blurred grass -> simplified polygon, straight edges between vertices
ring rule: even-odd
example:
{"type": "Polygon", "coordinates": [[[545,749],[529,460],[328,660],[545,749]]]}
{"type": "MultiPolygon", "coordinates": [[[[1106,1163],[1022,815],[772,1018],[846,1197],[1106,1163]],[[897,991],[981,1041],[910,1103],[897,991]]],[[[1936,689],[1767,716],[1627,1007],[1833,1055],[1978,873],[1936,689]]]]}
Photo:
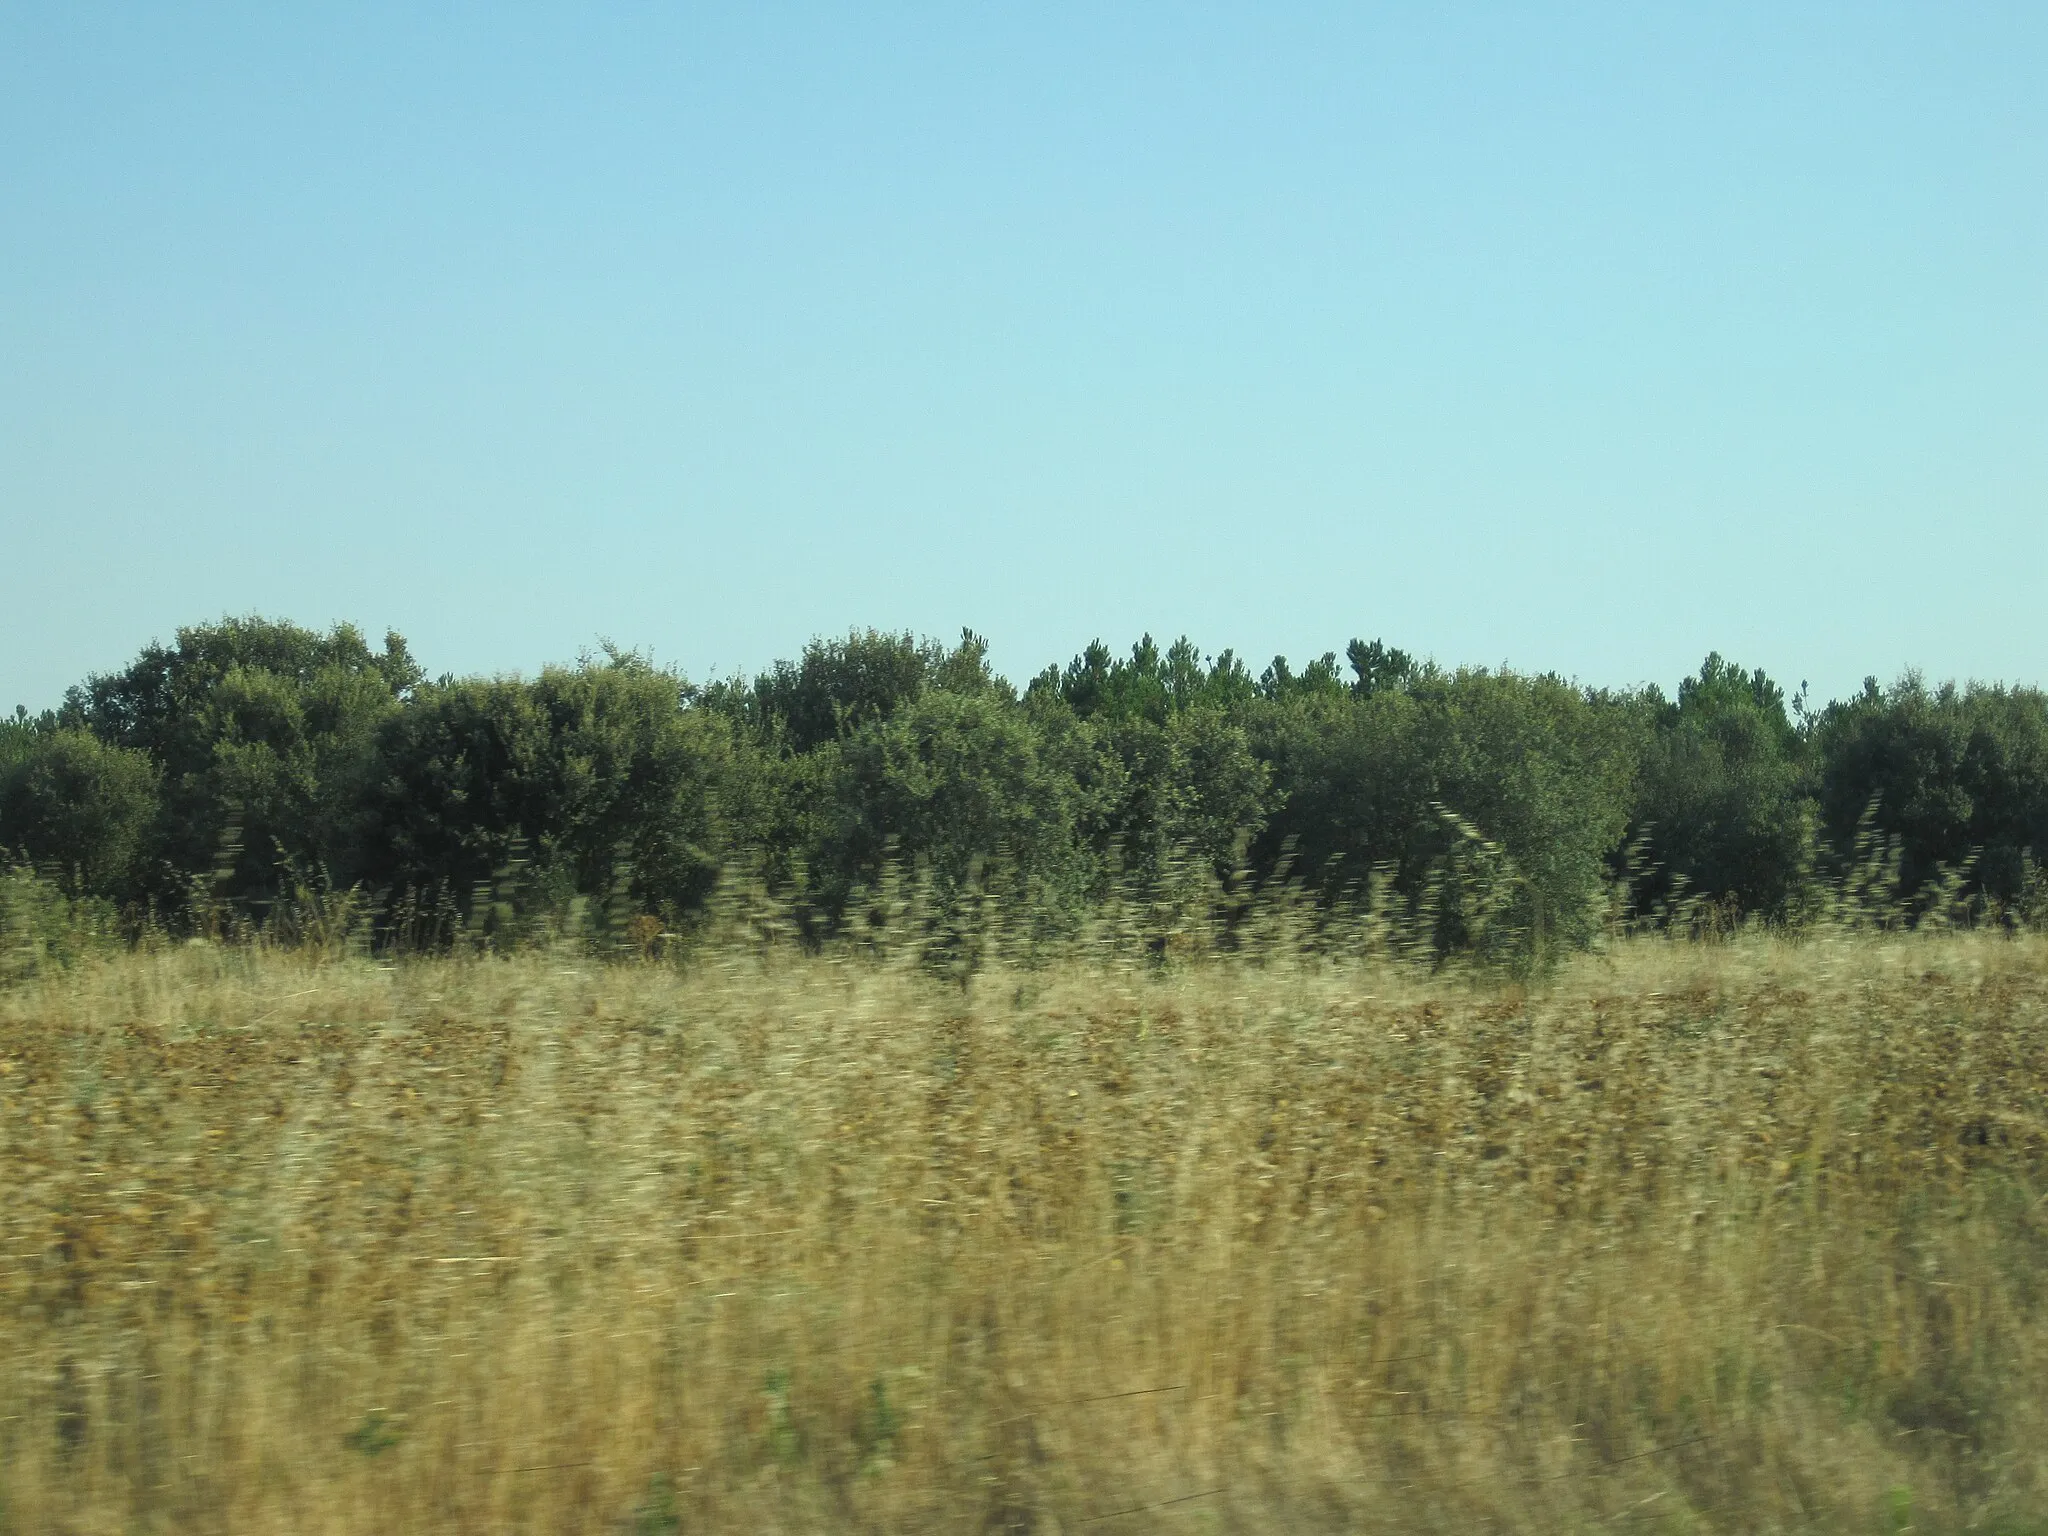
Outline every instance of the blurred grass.
{"type": "Polygon", "coordinates": [[[1445,976],[1378,957],[1211,958],[1155,967],[1098,960],[943,977],[898,951],[801,956],[785,945],[706,945],[676,964],[597,964],[578,953],[403,960],[223,944],[95,956],[26,972],[0,994],[0,1525],[9,1532],[497,1530],[2048,1531],[2048,943],[2036,937],[1823,933],[1802,942],[1626,940],[1524,984],[1445,976]]]}

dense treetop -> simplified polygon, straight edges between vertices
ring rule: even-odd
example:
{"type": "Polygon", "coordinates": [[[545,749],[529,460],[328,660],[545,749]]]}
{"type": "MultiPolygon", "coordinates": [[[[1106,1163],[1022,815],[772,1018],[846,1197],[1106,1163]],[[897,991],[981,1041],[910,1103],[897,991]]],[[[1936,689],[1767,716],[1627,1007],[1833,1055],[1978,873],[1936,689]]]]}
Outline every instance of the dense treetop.
{"type": "Polygon", "coordinates": [[[1217,904],[1284,878],[1335,912],[1378,902],[1424,913],[1441,947],[1508,942],[1524,950],[1583,942],[1619,908],[1645,919],[1799,921],[1825,885],[1855,867],[1882,866],[1903,911],[1923,892],[2000,921],[2039,913],[2048,840],[2048,698],[2039,689],[1899,681],[1814,710],[1763,674],[1711,654],[1678,691],[1589,689],[1554,675],[1439,667],[1373,639],[1294,667],[1278,656],[1256,674],[1232,652],[1142,638],[1123,655],[1098,641],[1017,689],[993,671],[972,632],[953,645],[869,630],[816,641],[762,675],[698,684],[614,650],[531,677],[428,679],[396,634],[375,649],[346,624],[325,633],[251,616],[188,627],[120,672],[85,680],[52,712],[0,721],[0,852],[86,897],[170,926],[225,903],[254,923],[295,891],[358,889],[392,932],[447,936],[460,926],[604,904],[684,926],[736,867],[784,892],[818,934],[843,925],[890,870],[916,869],[941,898],[999,885],[1053,926],[1077,921],[1108,893],[1217,904]]]}

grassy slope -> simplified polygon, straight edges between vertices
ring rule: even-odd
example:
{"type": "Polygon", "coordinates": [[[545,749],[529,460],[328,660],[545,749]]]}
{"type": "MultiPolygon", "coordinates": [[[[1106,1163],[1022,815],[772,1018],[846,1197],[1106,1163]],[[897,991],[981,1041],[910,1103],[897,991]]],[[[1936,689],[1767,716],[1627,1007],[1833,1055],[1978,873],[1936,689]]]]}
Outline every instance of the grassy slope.
{"type": "Polygon", "coordinates": [[[315,965],[253,952],[194,950],[94,964],[0,994],[0,1522],[7,1531],[1116,1529],[1255,1530],[2048,1530],[2048,944],[1961,938],[1683,948],[1645,941],[1583,962],[1538,993],[1483,992],[1383,969],[1195,967],[1165,980],[1086,970],[981,978],[968,994],[878,966],[820,961],[599,969],[552,960],[315,965]]]}

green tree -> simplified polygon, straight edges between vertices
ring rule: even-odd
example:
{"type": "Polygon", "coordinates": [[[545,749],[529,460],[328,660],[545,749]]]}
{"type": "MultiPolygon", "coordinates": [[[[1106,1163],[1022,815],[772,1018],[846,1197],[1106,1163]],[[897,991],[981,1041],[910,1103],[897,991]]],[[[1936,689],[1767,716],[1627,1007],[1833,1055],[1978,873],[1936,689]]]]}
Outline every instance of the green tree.
{"type": "MultiPolygon", "coordinates": [[[[1322,686],[1279,691],[1251,717],[1255,750],[1273,771],[1272,813],[1254,849],[1255,868],[1270,877],[1291,852],[1298,874],[1331,895],[1380,866],[1392,871],[1396,890],[1413,900],[1459,848],[1465,834],[1443,814],[1447,811],[1502,848],[1516,872],[1501,930],[1531,953],[1586,940],[1595,930],[1606,857],[1626,826],[1635,747],[1622,715],[1555,677],[1468,670],[1423,678],[1408,688],[1359,693],[1322,686]]],[[[1437,936],[1442,944],[1459,945],[1470,936],[1454,901],[1437,936]]]]}
{"type": "Polygon", "coordinates": [[[1378,638],[1369,643],[1355,638],[1347,646],[1347,658],[1355,677],[1350,689],[1357,697],[1368,697],[1378,693],[1409,688],[1426,675],[1426,669],[1406,652],[1388,647],[1378,638]]]}
{"type": "Polygon", "coordinates": [[[2000,901],[2016,897],[2029,859],[2039,863],[2048,851],[2048,694],[2033,688],[1930,686],[1911,673],[1887,690],[1870,678],[1859,696],[1827,707],[1815,730],[1822,822],[1838,855],[1849,855],[1866,808],[1874,807],[1876,832],[1899,843],[1902,893],[1911,896],[1942,867],[1976,861],[1966,888],[2000,901]]]}
{"type": "Polygon", "coordinates": [[[942,648],[906,633],[892,634],[871,629],[851,631],[844,639],[813,639],[796,662],[781,661],[753,682],[745,713],[760,729],[779,734],[791,751],[802,752],[855,731],[872,720],[884,719],[918,696],[947,659],[942,648]]]}
{"type": "Polygon", "coordinates": [[[829,762],[830,798],[817,819],[812,867],[828,910],[857,884],[875,881],[890,857],[925,863],[944,892],[958,890],[980,865],[1001,858],[1015,876],[1073,900],[1089,874],[1076,834],[1079,789],[1073,773],[1029,714],[998,693],[961,693],[932,689],[888,717],[873,719],[836,746],[829,762]]]}
{"type": "Polygon", "coordinates": [[[1682,684],[1675,705],[1652,692],[1641,700],[1648,722],[1631,819],[1630,843],[1642,843],[1645,863],[1634,893],[1639,907],[1654,908],[1679,892],[1707,898],[1745,912],[1781,919],[1793,910],[1808,872],[1816,816],[1802,737],[1787,712],[1783,691],[1761,669],[1747,673],[1715,652],[1682,684]]]}
{"type": "Polygon", "coordinates": [[[0,859],[25,859],[58,883],[69,897],[97,896],[119,901],[135,899],[145,888],[145,860],[157,809],[157,771],[144,753],[106,744],[83,730],[55,728],[17,732],[19,739],[6,741],[0,761],[0,859]]]}
{"type": "Polygon", "coordinates": [[[715,880],[720,851],[719,794],[731,760],[730,725],[714,711],[680,707],[681,680],[629,655],[546,671],[536,680],[475,679],[427,685],[382,727],[368,796],[367,870],[388,893],[441,893],[466,912],[475,892],[523,860],[522,898],[531,908],[558,907],[571,896],[608,897],[623,879],[640,909],[678,913],[699,904],[715,880]]]}
{"type": "Polygon", "coordinates": [[[1162,653],[1148,633],[1135,644],[1128,659],[1117,659],[1098,638],[1064,668],[1050,667],[1034,679],[1028,692],[1033,699],[1059,699],[1079,720],[1145,720],[1162,725],[1172,716],[1196,708],[1227,709],[1255,696],[1255,684],[1230,649],[1206,661],[1190,639],[1182,635],[1162,653]]]}
{"type": "Polygon", "coordinates": [[[1277,655],[1261,675],[1258,685],[1259,696],[1271,702],[1284,703],[1338,699],[1348,691],[1341,680],[1335,652],[1327,652],[1312,661],[1299,673],[1294,672],[1284,655],[1277,655]]]}
{"type": "Polygon", "coordinates": [[[1144,713],[1079,724],[1078,751],[1094,754],[1097,760],[1078,767],[1081,837],[1106,870],[1112,861],[1141,889],[1152,885],[1183,859],[1191,859],[1217,877],[1228,878],[1263,825],[1269,770],[1254,755],[1245,728],[1220,709],[1195,708],[1171,714],[1158,723],[1144,713]]]}
{"type": "Polygon", "coordinates": [[[66,726],[88,731],[102,742],[144,754],[160,774],[161,796],[154,841],[161,856],[152,895],[174,908],[191,877],[214,868],[223,848],[236,847],[223,894],[260,907],[289,879],[280,862],[345,880],[357,873],[357,816],[377,726],[417,687],[421,674],[400,636],[387,634],[381,653],[371,650],[355,627],[339,624],[326,633],[250,616],[179,629],[174,646],[150,645],[125,671],[93,678],[69,693],[59,716],[66,726]]]}

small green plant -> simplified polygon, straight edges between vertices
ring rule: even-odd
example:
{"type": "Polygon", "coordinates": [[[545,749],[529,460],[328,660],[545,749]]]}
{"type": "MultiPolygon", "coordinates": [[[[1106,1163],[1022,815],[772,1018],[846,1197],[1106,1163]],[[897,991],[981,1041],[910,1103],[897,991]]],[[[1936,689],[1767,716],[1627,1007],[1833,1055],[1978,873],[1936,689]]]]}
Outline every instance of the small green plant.
{"type": "Polygon", "coordinates": [[[803,1455],[802,1436],[794,1422],[790,1401],[790,1380],[788,1371],[778,1368],[768,1372],[764,1381],[767,1403],[769,1448],[775,1460],[786,1467],[801,1460],[803,1455]]]}
{"type": "Polygon", "coordinates": [[[650,1476],[646,1496],[633,1513],[633,1536],[673,1536],[680,1531],[682,1522],[671,1480],[664,1474],[658,1472],[650,1476]]]}
{"type": "Polygon", "coordinates": [[[402,1433],[383,1409],[372,1409],[367,1412],[359,1424],[344,1437],[345,1446],[367,1457],[373,1458],[398,1444],[402,1433]]]}
{"type": "Polygon", "coordinates": [[[61,886],[25,864],[0,870],[0,982],[25,979],[55,966],[67,965],[92,950],[112,947],[113,915],[106,903],[87,899],[75,900],[67,896],[61,886]]]}
{"type": "Polygon", "coordinates": [[[890,1400],[886,1380],[878,1375],[871,1382],[856,1423],[856,1442],[860,1454],[862,1470],[868,1472],[878,1471],[893,1463],[902,1426],[902,1414],[890,1400]]]}

